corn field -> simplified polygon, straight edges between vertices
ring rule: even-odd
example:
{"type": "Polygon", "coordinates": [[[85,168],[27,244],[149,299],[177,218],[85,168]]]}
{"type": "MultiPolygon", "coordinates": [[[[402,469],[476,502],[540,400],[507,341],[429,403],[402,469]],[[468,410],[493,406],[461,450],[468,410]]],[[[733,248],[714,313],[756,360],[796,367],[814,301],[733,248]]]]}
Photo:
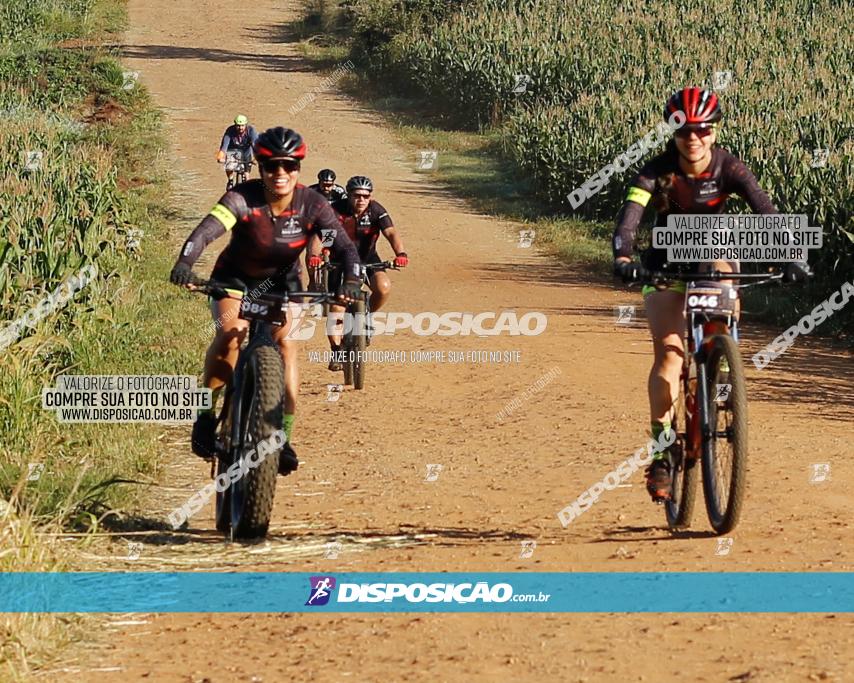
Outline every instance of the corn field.
{"type": "Polygon", "coordinates": [[[104,71],[85,50],[63,49],[44,43],[46,36],[57,42],[80,32],[90,11],[91,0],[38,0],[21,4],[13,0],[1,0],[0,9],[0,193],[0,320],[9,321],[22,313],[46,292],[113,247],[124,225],[122,201],[117,186],[115,163],[109,150],[98,144],[81,119],[83,100],[95,86],[108,84],[99,73],[104,71]]]}
{"type": "MultiPolygon", "coordinates": [[[[677,5],[633,0],[600,0],[590,3],[568,3],[561,0],[482,0],[446,4],[440,10],[429,0],[351,0],[346,6],[356,30],[354,47],[381,81],[404,73],[406,83],[453,113],[464,126],[500,126],[507,154],[535,181],[542,201],[557,211],[569,211],[568,193],[659,123],[664,102],[672,91],[690,84],[717,88],[725,115],[718,143],[743,158],[782,212],[806,214],[825,231],[823,247],[812,265],[829,284],[854,275],[854,221],[852,217],[854,98],[850,5],[830,0],[768,0],[752,3],[729,0],[711,4],[692,0],[677,5]],[[521,75],[527,85],[516,93],[521,75]]],[[[652,151],[633,168],[615,179],[598,195],[580,207],[585,216],[610,220],[616,214],[634,170],[656,153],[652,151]]]]}
{"type": "MultiPolygon", "coordinates": [[[[72,368],[87,368],[106,361],[102,339],[112,339],[113,321],[119,319],[118,272],[128,271],[127,233],[139,223],[139,202],[122,189],[119,174],[130,163],[121,156],[124,149],[113,142],[111,124],[94,121],[92,115],[100,103],[130,103],[134,95],[123,90],[122,68],[103,50],[59,45],[64,39],[85,37],[95,0],[0,0],[0,344],[0,499],[10,496],[31,461],[51,463],[55,473],[49,485],[26,487],[17,499],[20,507],[29,507],[40,514],[61,513],[61,501],[75,486],[76,467],[67,464],[81,444],[100,444],[109,434],[86,429],[62,430],[51,415],[40,409],[40,389],[52,385],[54,376],[72,368]],[[94,264],[98,275],[57,308],[41,306],[57,289],[94,264]]],[[[102,473],[87,472],[82,485],[86,490],[97,484],[102,473]]]]}

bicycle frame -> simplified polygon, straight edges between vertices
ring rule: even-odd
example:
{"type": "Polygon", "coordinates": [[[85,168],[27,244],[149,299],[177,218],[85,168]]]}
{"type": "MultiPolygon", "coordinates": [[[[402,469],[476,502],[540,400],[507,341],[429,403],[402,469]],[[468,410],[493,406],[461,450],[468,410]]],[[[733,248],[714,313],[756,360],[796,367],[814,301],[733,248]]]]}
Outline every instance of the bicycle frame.
{"type": "MultiPolygon", "coordinates": [[[[257,347],[275,345],[272,332],[273,323],[255,318],[250,318],[247,341],[239,350],[232,377],[226,386],[222,409],[218,418],[220,422],[228,416],[235,388],[243,386],[246,359],[250,357],[250,351],[257,347]]],[[[333,298],[331,294],[315,291],[297,291],[295,292],[268,292],[263,295],[265,299],[283,304],[286,310],[291,299],[300,298],[311,298],[313,303],[333,298]]],[[[224,283],[212,281],[204,281],[196,278],[197,291],[206,293],[218,299],[227,298],[238,299],[225,290],[242,286],[244,293],[239,299],[244,300],[246,289],[241,283],[224,283]]],[[[240,400],[234,404],[228,444],[224,444],[222,449],[218,449],[220,456],[225,456],[232,445],[240,440],[240,428],[245,407],[240,400]]],[[[287,324],[287,312],[282,318],[282,325],[287,324]]]]}
{"type": "MultiPolygon", "coordinates": [[[[366,335],[371,338],[371,329],[368,323],[370,316],[370,295],[373,291],[370,284],[371,276],[374,272],[389,270],[400,270],[390,261],[383,261],[374,263],[360,264],[360,275],[364,289],[362,291],[365,308],[366,335]]],[[[320,272],[332,272],[341,266],[337,263],[329,260],[329,251],[325,247],[322,251],[323,263],[314,269],[317,275],[313,275],[313,279],[316,283],[319,279],[320,272]]]]}
{"type": "Polygon", "coordinates": [[[247,181],[247,176],[250,171],[253,163],[244,159],[242,151],[230,151],[226,153],[225,167],[226,173],[233,172],[236,178],[237,184],[247,181]]]}
{"type": "Polygon", "coordinates": [[[685,389],[686,413],[686,458],[695,459],[700,457],[702,449],[702,440],[709,437],[710,431],[708,408],[708,382],[706,360],[712,337],[718,334],[731,334],[737,342],[737,322],[733,316],[728,316],[726,320],[718,318],[702,320],[703,314],[691,313],[687,315],[687,349],[680,379],[685,389]],[[693,359],[696,373],[695,378],[690,378],[690,359],[693,359]]]}
{"type": "MultiPolygon", "coordinates": [[[[687,290],[683,306],[686,310],[686,352],[680,379],[684,388],[686,417],[685,432],[685,459],[697,459],[701,457],[703,441],[711,436],[710,417],[708,407],[708,382],[706,359],[714,336],[721,334],[731,335],[738,342],[738,321],[734,315],[716,315],[687,311],[687,290]],[[696,377],[690,377],[692,359],[696,370],[696,377]]],[[[780,279],[782,275],[731,273],[713,271],[705,273],[650,273],[649,284],[662,285],[675,280],[688,283],[688,290],[695,281],[754,280],[765,282],[780,279]]]]}

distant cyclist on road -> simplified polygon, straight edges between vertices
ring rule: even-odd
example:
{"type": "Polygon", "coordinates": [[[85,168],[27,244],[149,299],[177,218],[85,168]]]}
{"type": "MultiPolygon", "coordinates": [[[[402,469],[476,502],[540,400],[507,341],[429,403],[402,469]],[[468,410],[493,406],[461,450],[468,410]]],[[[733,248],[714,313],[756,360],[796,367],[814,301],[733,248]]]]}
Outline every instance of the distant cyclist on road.
{"type": "MultiPolygon", "coordinates": [[[[170,276],[172,283],[191,286],[191,268],[208,245],[229,231],[231,239],[216,261],[210,278],[219,281],[240,279],[249,291],[267,282],[265,289],[296,291],[301,289],[299,259],[310,239],[324,229],[338,230],[330,247],[335,257],[343,263],[344,279],[337,291],[343,303],[354,300],[360,295],[359,259],[355,247],[341,230],[337,216],[322,196],[298,183],[300,164],[306,153],[306,146],[301,136],[290,128],[270,128],[257,138],[253,151],[260,167],[261,178],[248,181],[227,192],[193,231],[185,243],[170,276]]],[[[192,446],[194,453],[206,459],[215,456],[216,400],[234,370],[240,346],[248,331],[249,322],[238,317],[240,298],[211,299],[211,311],[218,330],[205,358],[204,386],[213,389],[214,409],[201,412],[193,427],[192,446]]],[[[273,336],[284,360],[286,390],[283,428],[288,438],[280,457],[280,473],[285,474],[297,468],[298,461],[291,442],[298,389],[298,378],[296,342],[286,338],[295,315],[291,310],[286,325],[274,328],[273,336]]]]}
{"type": "MultiPolygon", "coordinates": [[[[755,214],[775,214],[777,210],[744,163],[728,151],[715,146],[717,128],[722,116],[717,94],[707,90],[689,86],[673,94],[665,105],[664,120],[678,110],[685,114],[685,124],[676,131],[663,152],[645,165],[631,184],[619,214],[613,237],[614,270],[625,282],[642,281],[646,270],[660,270],[666,266],[666,250],[649,249],[644,255],[641,264],[633,261],[637,230],[647,206],[651,201],[657,212],[655,226],[666,226],[668,214],[724,214],[728,197],[735,194],[744,199],[755,214]]],[[[678,282],[661,291],[647,284],[642,291],[653,342],[654,360],[648,381],[652,438],[657,440],[670,430],[684,356],[685,308],[686,283],[678,282]]],[[[671,496],[670,453],[664,451],[655,455],[647,473],[647,488],[654,501],[668,500],[671,496]]],[[[698,268],[739,273],[739,262],[717,261],[710,264],[680,264],[690,273],[698,268]]],[[[806,263],[789,263],[785,270],[785,278],[790,281],[802,280],[810,273],[806,263]]]]}
{"type": "MultiPolygon", "coordinates": [[[[376,250],[376,246],[380,233],[387,239],[395,254],[394,265],[399,268],[407,267],[408,257],[404,249],[402,241],[388,213],[382,205],[372,199],[373,187],[372,181],[367,176],[354,176],[348,180],[346,187],[347,198],[335,202],[332,206],[335,210],[348,237],[355,243],[362,263],[375,263],[381,260],[376,250]]],[[[390,279],[384,272],[379,271],[371,274],[370,285],[371,289],[370,306],[371,311],[378,311],[387,300],[391,287],[390,279]]],[[[342,333],[329,334],[330,349],[334,352],[329,366],[330,370],[337,371],[342,369],[341,363],[337,361],[335,352],[341,351],[342,333]]],[[[309,263],[310,267],[320,265],[320,258],[316,253],[318,249],[316,244],[312,247],[309,263]]],[[[340,325],[343,321],[341,315],[345,309],[339,306],[330,306],[330,317],[337,315],[340,325]]],[[[329,281],[330,291],[340,282],[340,271],[334,271],[329,281]]]]}
{"type": "Polygon", "coordinates": [[[254,127],[248,124],[248,118],[244,115],[237,115],[234,120],[234,124],[229,126],[224,133],[219,151],[216,156],[217,162],[226,164],[225,168],[227,177],[227,183],[226,192],[234,187],[234,175],[239,162],[243,162],[245,166],[247,177],[251,170],[252,164],[252,147],[257,139],[258,135],[254,127]]]}
{"type": "Polygon", "coordinates": [[[323,169],[317,174],[318,182],[308,187],[320,193],[331,203],[338,201],[347,197],[345,188],[335,183],[336,175],[332,169],[323,169]]]}

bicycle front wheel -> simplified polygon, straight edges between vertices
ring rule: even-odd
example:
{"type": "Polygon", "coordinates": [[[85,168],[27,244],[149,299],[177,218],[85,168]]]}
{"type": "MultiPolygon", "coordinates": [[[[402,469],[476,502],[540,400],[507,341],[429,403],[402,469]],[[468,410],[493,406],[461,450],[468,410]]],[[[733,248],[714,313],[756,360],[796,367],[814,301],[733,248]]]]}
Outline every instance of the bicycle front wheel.
{"type": "MultiPolygon", "coordinates": [[[[230,487],[221,491],[217,490],[215,506],[215,522],[217,530],[229,534],[231,527],[231,502],[230,487]]],[[[221,442],[225,445],[228,454],[235,452],[230,445],[230,437],[232,425],[230,405],[230,389],[226,394],[226,403],[225,416],[220,427],[221,442]]],[[[230,459],[217,457],[216,476],[227,473],[228,467],[231,463],[230,459]]]]}
{"type": "MultiPolygon", "coordinates": [[[[686,374],[680,381],[680,389],[675,408],[672,424],[672,428],[676,433],[676,442],[669,448],[673,475],[672,498],[665,503],[665,514],[670,529],[684,529],[690,527],[696,495],[699,469],[696,457],[689,457],[692,452],[696,452],[693,448],[694,435],[691,426],[697,418],[690,413],[696,405],[696,382],[691,383],[688,379],[693,374],[689,369],[686,374]]],[[[690,358],[690,364],[694,365],[694,359],[690,358]]]]}
{"type": "Polygon", "coordinates": [[[359,300],[354,303],[352,308],[354,316],[354,333],[351,338],[352,342],[352,376],[354,389],[359,390],[364,389],[365,377],[365,355],[367,340],[367,328],[368,322],[366,318],[366,305],[364,300],[359,300]]]}
{"type": "Polygon", "coordinates": [[[706,362],[707,380],[708,432],[704,434],[702,460],[703,484],[708,516],[713,529],[719,534],[727,533],[737,525],[741,511],[746,485],[748,446],[748,421],[746,387],[742,360],[736,343],[729,335],[716,335],[712,341],[712,346],[706,362]]]}
{"type": "Polygon", "coordinates": [[[283,422],[284,382],[284,370],[281,356],[276,348],[271,345],[254,347],[243,367],[243,379],[239,399],[241,403],[241,419],[238,457],[246,458],[252,450],[256,450],[255,460],[261,459],[257,464],[231,485],[231,525],[233,538],[258,538],[266,535],[272,513],[278,469],[279,449],[275,447],[274,433],[282,429],[283,422]],[[257,449],[262,441],[272,442],[271,449],[257,449]]]}

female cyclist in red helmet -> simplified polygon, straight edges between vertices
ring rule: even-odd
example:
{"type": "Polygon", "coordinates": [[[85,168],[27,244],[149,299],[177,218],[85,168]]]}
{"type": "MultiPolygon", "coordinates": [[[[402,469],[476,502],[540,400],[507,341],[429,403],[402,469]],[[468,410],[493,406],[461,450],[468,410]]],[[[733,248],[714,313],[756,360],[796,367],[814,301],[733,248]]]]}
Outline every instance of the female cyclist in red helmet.
{"type": "MultiPolygon", "coordinates": [[[[715,145],[717,130],[722,114],[717,95],[712,91],[689,86],[673,94],[664,107],[664,120],[679,110],[685,114],[685,124],[675,131],[663,152],[645,165],[632,182],[618,217],[613,237],[614,269],[627,282],[642,280],[644,269],[659,270],[666,264],[666,250],[650,249],[644,255],[642,264],[633,261],[637,230],[647,206],[651,201],[657,212],[655,226],[665,226],[669,214],[724,214],[728,197],[733,194],[743,197],[755,214],[773,214],[778,212],[748,168],[733,154],[715,145]]],[[[642,291],[653,343],[654,359],[648,382],[652,438],[657,439],[670,429],[673,405],[677,396],[684,353],[683,335],[685,330],[684,309],[685,283],[675,283],[663,291],[646,285],[642,291]]],[[[669,454],[665,451],[656,455],[647,472],[647,488],[654,501],[669,499],[671,483],[669,454]]],[[[739,272],[739,262],[717,261],[710,264],[688,264],[688,269],[714,269],[723,272],[739,272]]],[[[786,279],[792,281],[804,279],[810,273],[806,263],[789,263],[785,271],[786,279]]]]}
{"type": "MultiPolygon", "coordinates": [[[[301,162],[306,153],[306,145],[298,132],[282,127],[267,130],[257,138],[253,149],[262,177],[241,184],[225,194],[189,236],[170,275],[172,283],[191,287],[191,268],[207,245],[228,232],[231,239],[216,261],[211,278],[218,281],[240,280],[249,291],[259,287],[293,291],[301,290],[299,259],[310,239],[324,229],[333,229],[332,251],[344,265],[344,278],[338,292],[341,301],[353,301],[360,295],[359,257],[355,247],[341,228],[337,216],[323,196],[298,182],[301,162]]],[[[204,386],[213,389],[215,407],[217,397],[233,372],[241,343],[248,331],[249,322],[238,317],[240,298],[211,300],[211,310],[217,329],[205,360],[204,386]]],[[[285,375],[284,429],[288,440],[280,455],[280,473],[287,474],[298,466],[297,456],[290,444],[298,390],[296,342],[287,337],[296,311],[292,311],[286,324],[275,329],[273,336],[284,359],[285,375]]],[[[192,446],[193,452],[204,458],[214,457],[216,419],[214,409],[201,412],[193,427],[192,446]]]]}

